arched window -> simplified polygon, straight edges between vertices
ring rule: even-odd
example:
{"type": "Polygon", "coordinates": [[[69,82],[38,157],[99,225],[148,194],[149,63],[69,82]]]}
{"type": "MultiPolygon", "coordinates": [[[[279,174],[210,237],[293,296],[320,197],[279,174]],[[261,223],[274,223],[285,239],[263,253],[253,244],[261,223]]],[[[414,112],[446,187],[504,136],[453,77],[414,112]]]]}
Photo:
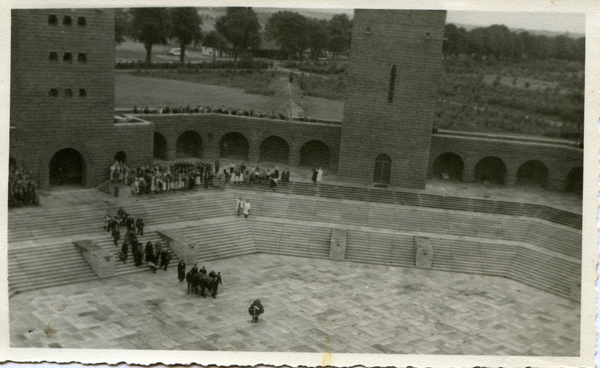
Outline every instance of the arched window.
{"type": "Polygon", "coordinates": [[[72,54],[70,53],[64,53],[63,57],[63,61],[68,62],[72,62],[72,54]]]}
{"type": "Polygon", "coordinates": [[[373,181],[377,183],[383,183],[387,184],[390,182],[391,170],[391,161],[390,157],[384,154],[382,154],[376,157],[375,163],[375,167],[374,172],[373,181]]]}
{"type": "Polygon", "coordinates": [[[48,24],[55,25],[57,24],[57,16],[55,15],[49,15],[48,18],[48,24]]]}
{"type": "Polygon", "coordinates": [[[78,26],[85,26],[86,24],[86,18],[84,17],[79,17],[77,21],[78,26]]]}
{"type": "Polygon", "coordinates": [[[63,25],[71,26],[72,22],[72,20],[70,16],[64,16],[63,21],[63,25]]]}
{"type": "Polygon", "coordinates": [[[58,56],[56,52],[50,52],[48,57],[50,61],[56,61],[58,60],[58,56]]]}
{"type": "Polygon", "coordinates": [[[86,54],[84,53],[79,53],[78,56],[78,62],[86,62],[87,60],[86,54]]]}

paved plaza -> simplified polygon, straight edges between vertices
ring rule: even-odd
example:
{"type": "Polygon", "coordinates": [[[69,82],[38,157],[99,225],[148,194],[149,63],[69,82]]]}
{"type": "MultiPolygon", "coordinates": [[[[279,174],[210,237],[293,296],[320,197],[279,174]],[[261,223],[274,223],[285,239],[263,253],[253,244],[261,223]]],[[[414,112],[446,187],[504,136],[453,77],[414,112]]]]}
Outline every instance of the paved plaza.
{"type": "Polygon", "coordinates": [[[10,299],[10,339],[12,347],[42,347],[128,349],[151,349],[363,353],[579,356],[580,304],[504,278],[414,269],[366,265],[344,262],[255,254],[202,264],[209,270],[220,271],[224,277],[217,299],[206,298],[188,293],[186,283],[177,281],[175,264],[166,271],[146,272],[22,293],[10,299]],[[266,309],[258,324],[252,324],[246,308],[259,297],[266,309]]]}

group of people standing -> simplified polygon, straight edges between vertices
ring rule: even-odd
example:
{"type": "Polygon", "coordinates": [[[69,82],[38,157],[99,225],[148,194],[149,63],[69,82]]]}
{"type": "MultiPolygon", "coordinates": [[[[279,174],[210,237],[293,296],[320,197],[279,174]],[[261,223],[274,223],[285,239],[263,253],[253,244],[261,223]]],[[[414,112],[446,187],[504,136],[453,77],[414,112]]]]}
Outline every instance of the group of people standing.
{"type": "Polygon", "coordinates": [[[181,283],[185,279],[187,282],[188,292],[191,291],[197,292],[199,286],[201,289],[201,295],[206,298],[205,289],[208,288],[210,293],[213,298],[216,298],[218,290],[218,286],[222,284],[221,272],[210,271],[207,276],[207,271],[204,266],[199,270],[196,263],[186,274],[186,264],[182,259],[178,265],[178,279],[181,283]]]}
{"type": "Polygon", "coordinates": [[[110,168],[110,178],[112,182],[119,182],[128,185],[131,189],[132,194],[142,194],[161,193],[170,191],[193,190],[197,187],[202,186],[207,189],[212,185],[220,185],[227,183],[234,185],[241,184],[251,185],[256,184],[268,184],[274,189],[279,181],[288,183],[290,179],[290,173],[287,168],[281,172],[276,166],[273,170],[247,165],[243,162],[237,165],[233,164],[222,166],[218,160],[212,162],[194,161],[196,162],[177,161],[167,165],[130,164],[116,160],[110,168]]]}
{"type": "Polygon", "coordinates": [[[14,165],[9,165],[8,202],[8,208],[33,205],[37,205],[39,202],[36,183],[31,178],[31,173],[14,165]]]}
{"type": "Polygon", "coordinates": [[[207,189],[215,173],[215,166],[218,170],[218,160],[214,163],[200,162],[191,162],[179,161],[163,165],[137,164],[130,164],[120,161],[115,161],[110,168],[110,178],[112,182],[120,182],[128,185],[131,189],[132,194],[142,194],[161,193],[169,191],[192,190],[197,186],[204,184],[207,189]]]}

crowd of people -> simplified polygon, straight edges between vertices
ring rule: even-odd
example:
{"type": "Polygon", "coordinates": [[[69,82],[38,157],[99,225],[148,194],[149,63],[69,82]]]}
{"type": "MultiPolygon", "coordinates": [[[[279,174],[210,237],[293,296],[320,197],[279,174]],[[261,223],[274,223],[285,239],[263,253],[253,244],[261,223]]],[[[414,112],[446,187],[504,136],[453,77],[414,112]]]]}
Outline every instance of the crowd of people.
{"type": "Polygon", "coordinates": [[[31,172],[25,170],[15,165],[9,165],[8,204],[9,208],[33,205],[39,204],[39,200],[36,183],[31,178],[31,172]]]}
{"type": "MultiPolygon", "coordinates": [[[[126,227],[126,232],[118,256],[121,261],[127,263],[130,248],[135,266],[139,267],[145,261],[153,273],[162,268],[166,271],[173,257],[168,247],[164,246],[160,240],[153,244],[150,240],[144,246],[138,239],[138,235],[143,236],[145,224],[143,218],[134,218],[120,206],[115,216],[111,216],[107,210],[104,220],[104,229],[111,233],[116,247],[121,239],[121,227],[126,227]]],[[[197,177],[207,181],[221,169],[219,161],[213,163],[195,162],[194,163],[178,162],[172,164],[167,167],[160,167],[148,165],[128,165],[122,162],[116,162],[111,169],[111,180],[120,181],[131,184],[136,181],[145,180],[147,176],[152,188],[155,184],[151,182],[157,178],[162,181],[161,175],[169,175],[177,181],[178,175],[193,177],[194,186],[191,185],[192,180],[187,181],[191,184],[188,189],[192,189],[196,184],[197,177]]],[[[214,299],[217,295],[218,288],[222,283],[221,273],[213,271],[207,274],[205,266],[198,270],[197,263],[186,273],[186,263],[182,260],[177,264],[177,277],[180,282],[187,281],[188,287],[188,292],[200,293],[205,298],[205,288],[214,299]]],[[[255,167],[250,167],[242,163],[238,165],[225,165],[220,174],[224,176],[234,184],[260,182],[278,180],[289,181],[289,172],[286,168],[281,174],[276,168],[273,172],[255,167]]],[[[247,218],[251,207],[250,200],[239,197],[236,201],[237,216],[243,215],[247,218]]],[[[252,318],[252,323],[257,323],[259,315],[265,312],[259,298],[250,305],[248,311],[252,318]]],[[[177,184],[172,181],[166,181],[165,190],[180,188],[177,184]]]]}
{"type": "Polygon", "coordinates": [[[202,105],[192,106],[188,105],[184,107],[182,106],[167,106],[160,108],[150,108],[147,106],[143,108],[139,108],[134,104],[133,111],[134,114],[180,114],[185,113],[189,114],[206,113],[215,113],[228,115],[232,115],[261,118],[283,120],[294,120],[308,122],[317,122],[316,119],[311,119],[306,116],[300,117],[294,117],[288,114],[280,112],[273,112],[267,113],[251,109],[249,110],[229,108],[222,106],[218,107],[210,106],[200,106],[202,105]]]}
{"type": "Polygon", "coordinates": [[[243,162],[238,165],[231,164],[221,165],[218,160],[211,162],[196,161],[192,162],[180,161],[161,165],[139,164],[131,164],[116,160],[110,168],[110,181],[127,184],[131,189],[131,194],[142,194],[161,193],[171,191],[192,190],[203,185],[206,190],[211,186],[221,186],[227,182],[233,185],[242,184],[252,185],[257,184],[269,184],[272,189],[276,188],[278,182],[289,182],[290,173],[287,168],[280,173],[277,167],[273,170],[247,165],[243,162]]]}

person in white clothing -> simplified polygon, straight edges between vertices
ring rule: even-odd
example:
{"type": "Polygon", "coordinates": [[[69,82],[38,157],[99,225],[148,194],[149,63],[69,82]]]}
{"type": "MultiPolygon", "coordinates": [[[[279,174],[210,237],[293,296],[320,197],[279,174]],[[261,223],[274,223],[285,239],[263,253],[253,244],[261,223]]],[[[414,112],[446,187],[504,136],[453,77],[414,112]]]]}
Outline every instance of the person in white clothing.
{"type": "Polygon", "coordinates": [[[244,214],[245,218],[248,218],[249,211],[251,207],[249,200],[244,201],[246,202],[242,202],[243,206],[242,207],[242,213],[244,214]]]}
{"type": "Polygon", "coordinates": [[[323,172],[322,168],[319,168],[317,171],[317,176],[316,180],[317,184],[320,184],[321,181],[323,176],[323,172]]]}

